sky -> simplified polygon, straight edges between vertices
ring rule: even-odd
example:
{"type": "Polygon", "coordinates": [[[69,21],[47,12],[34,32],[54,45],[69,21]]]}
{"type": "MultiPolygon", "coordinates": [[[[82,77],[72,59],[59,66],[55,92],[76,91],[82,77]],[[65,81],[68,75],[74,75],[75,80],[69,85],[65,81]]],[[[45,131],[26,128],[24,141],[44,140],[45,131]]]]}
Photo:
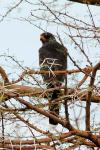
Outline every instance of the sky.
{"type": "MultiPolygon", "coordinates": [[[[38,64],[38,50],[41,46],[41,43],[39,39],[39,35],[40,35],[42,31],[27,22],[18,20],[18,18],[20,18],[30,16],[30,12],[31,12],[33,8],[31,5],[27,5],[26,3],[22,3],[17,9],[15,9],[10,13],[7,16],[0,24],[0,52],[1,54],[6,52],[9,51],[9,55],[14,55],[19,60],[24,61],[24,64],[25,66],[34,67],[32,68],[36,67],[36,69],[39,65],[38,64]]],[[[68,14],[72,16],[76,16],[80,19],[82,19],[83,16],[84,21],[88,21],[87,22],[90,20],[85,20],[85,15],[87,19],[87,11],[86,6],[78,4],[77,3],[77,8],[79,8],[80,9],[76,9],[76,4],[72,4],[67,8],[68,14]],[[80,13],[80,15],[76,15],[80,13]]],[[[16,1],[12,0],[14,1],[1,0],[0,3],[0,7],[1,13],[0,11],[0,16],[6,14],[7,10],[16,4],[15,3],[16,1]]],[[[65,41],[66,46],[70,49],[70,53],[71,53],[74,58],[78,53],[74,51],[73,53],[73,48],[68,41],[65,41]]],[[[56,33],[56,28],[58,28],[54,25],[51,25],[47,26],[46,24],[47,31],[54,33],[56,33]]],[[[91,7],[91,11],[98,16],[100,16],[100,11],[97,10],[99,10],[98,7],[92,6],[91,7]]],[[[59,28],[59,33],[61,34],[62,38],[64,37],[63,33],[65,32],[65,29],[59,28]]],[[[95,22],[95,23],[100,25],[100,19],[96,19],[95,22]]],[[[89,49],[89,54],[94,60],[94,55],[92,55],[90,50],[89,49]]],[[[79,56],[82,60],[84,58],[80,56],[79,56]]],[[[61,5],[60,1],[59,3],[59,7],[61,5]]],[[[43,24],[44,29],[45,28],[45,24],[43,24]]],[[[38,2],[38,0],[35,0],[34,2],[35,4],[35,1],[38,2]]],[[[96,50],[98,54],[98,49],[96,49],[96,50]]],[[[93,53],[96,54],[96,52],[93,53]]],[[[38,7],[37,5],[36,8],[38,7]]],[[[36,14],[38,13],[37,11],[36,14]]]]}
{"type": "MultiPolygon", "coordinates": [[[[33,11],[36,9],[42,8],[41,6],[35,5],[35,9],[33,5],[28,4],[23,1],[16,9],[13,9],[1,22],[3,16],[8,12],[8,10],[12,8],[18,1],[12,0],[14,1],[1,0],[0,3],[0,42],[0,55],[2,55],[6,53],[6,55],[14,56],[14,57],[17,61],[21,63],[21,65],[25,67],[29,67],[35,69],[39,69],[39,64],[38,51],[42,44],[41,43],[39,38],[42,31],[33,25],[32,25],[26,21],[21,21],[24,19],[22,18],[26,18],[30,17],[31,12],[36,15],[39,16],[46,14],[40,11],[33,11]]],[[[84,56],[76,47],[70,40],[68,36],[65,33],[69,34],[68,28],[61,26],[57,26],[54,24],[50,24],[45,23],[42,21],[33,21],[32,23],[36,24],[37,25],[41,23],[41,27],[47,31],[52,32],[50,33],[56,34],[56,32],[58,32],[63,40],[65,46],[67,47],[70,54],[73,59],[77,62],[80,67],[84,67],[89,64],[84,56]]],[[[68,15],[78,18],[80,20],[87,22],[91,22],[88,12],[88,10],[86,6],[82,4],[68,3],[67,2],[65,6],[65,0],[63,0],[63,2],[59,0],[60,1],[55,1],[55,5],[52,8],[59,11],[62,7],[66,7],[66,11],[68,15]]],[[[99,61],[100,52],[99,48],[100,48],[99,44],[90,39],[91,40],[86,41],[86,46],[84,43],[84,48],[86,53],[91,61],[95,64],[99,61]]],[[[18,66],[9,60],[5,61],[6,60],[2,57],[0,60],[1,65],[6,69],[8,74],[12,74],[9,76],[13,79],[16,75],[17,73],[17,77],[20,73],[20,69],[18,73],[18,66]]],[[[90,6],[91,11],[94,17],[95,15],[97,19],[93,18],[97,26],[100,26],[100,11],[98,7],[94,6],[90,6]]],[[[75,68],[75,67],[72,62],[71,63],[68,59],[68,68],[70,69],[75,68]]],[[[71,81],[71,76],[69,76],[70,81],[69,84],[70,85],[75,87],[75,81],[74,83],[72,79],[71,81]]],[[[72,24],[72,20],[69,18],[65,21],[72,24]]],[[[77,32],[71,29],[71,30],[73,34],[77,34],[77,32]]],[[[49,14],[48,13],[49,19],[53,17],[49,14]]],[[[36,0],[34,2],[38,3],[40,1],[36,0]]]]}
{"type": "Polygon", "coordinates": [[[2,36],[0,36],[0,40],[1,42],[0,47],[0,51],[1,53],[5,52],[9,50],[9,54],[12,55],[16,56],[19,60],[21,60],[25,62],[25,65],[29,65],[30,66],[35,64],[36,66],[37,64],[38,54],[38,50],[41,45],[40,41],[39,40],[39,36],[40,32],[35,29],[28,24],[23,22],[21,23],[17,21],[10,22],[6,21],[4,21],[1,26],[0,28],[0,32],[2,36]]]}
{"type": "MultiPolygon", "coordinates": [[[[40,31],[29,24],[30,23],[19,21],[16,19],[11,19],[15,17],[18,18],[18,16],[23,16],[25,13],[22,9],[23,6],[19,6],[19,8],[13,11],[4,19],[5,20],[0,23],[0,54],[2,54],[9,51],[9,55],[13,55],[13,56],[17,57],[18,60],[24,61],[24,65],[27,66],[35,67],[38,66],[38,50],[41,45],[39,38],[41,31],[40,31]],[[22,12],[19,12],[20,11],[22,12]]],[[[5,7],[7,7],[12,4],[9,1],[8,5],[6,0],[4,0],[5,3],[2,2],[2,9],[5,8],[3,15],[4,14],[5,14],[8,9],[5,7]]]]}
{"type": "MultiPolygon", "coordinates": [[[[38,51],[41,46],[41,41],[40,43],[39,37],[42,32],[41,30],[32,25],[27,22],[19,20],[19,18],[30,16],[30,12],[32,11],[33,7],[30,6],[32,5],[26,5],[26,3],[22,3],[18,8],[13,10],[5,19],[1,22],[0,23],[0,55],[4,54],[5,53],[13,56],[19,61],[23,61],[23,66],[25,66],[33,68],[39,68],[38,59],[38,51]]],[[[80,66],[81,64],[85,67],[86,64],[88,64],[85,59],[83,55],[77,50],[74,50],[74,45],[70,42],[67,36],[65,36],[64,32],[67,32],[67,29],[60,27],[57,28],[61,36],[64,40],[65,44],[68,48],[71,55],[78,63],[79,59],[81,61],[80,66]]],[[[69,15],[76,17],[76,15],[78,19],[82,19],[83,21],[90,22],[89,16],[88,15],[88,11],[86,6],[81,4],[75,4],[73,3],[67,7],[67,11],[69,15]]],[[[92,41],[90,39],[90,46],[89,43],[87,48],[86,46],[86,51],[89,57],[94,64],[99,61],[100,51],[100,45],[98,45],[92,41]]],[[[16,1],[9,0],[0,0],[0,20],[2,19],[2,15],[6,14],[7,10],[14,5],[16,1]]],[[[95,17],[94,18],[95,24],[100,27],[100,8],[96,6],[90,6],[91,10],[95,17]]],[[[57,27],[54,25],[50,25],[42,24],[42,28],[43,27],[48,31],[53,33],[56,34],[56,29],[57,27]]],[[[1,59],[0,61],[1,65],[5,66],[5,68],[8,64],[1,59]]],[[[38,2],[38,0],[34,0],[34,2],[38,2]]],[[[59,1],[60,6],[62,1],[60,1],[59,1]]],[[[38,15],[38,12],[35,13],[38,15]]],[[[72,85],[75,83],[71,83],[72,85]]],[[[36,8],[38,7],[37,5],[36,8]]]]}
{"type": "MultiPolygon", "coordinates": [[[[14,56],[16,60],[22,63],[22,65],[26,67],[26,66],[34,69],[38,69],[39,68],[38,55],[38,51],[42,44],[41,45],[40,38],[40,34],[44,31],[42,31],[33,25],[26,21],[22,21],[24,17],[25,18],[29,18],[31,13],[31,12],[40,17],[41,15],[45,15],[45,19],[47,17],[44,12],[39,11],[40,8],[43,8],[39,5],[32,5],[28,4],[23,1],[16,9],[13,9],[1,22],[3,16],[8,12],[8,10],[12,8],[18,1],[12,0],[14,1],[0,0],[0,51],[0,55],[4,54],[14,56]],[[37,11],[33,10],[37,9],[37,11]]],[[[86,59],[82,53],[76,47],[69,38],[68,36],[69,32],[68,28],[61,26],[57,26],[54,24],[48,24],[43,21],[41,21],[33,20],[32,24],[33,23],[37,25],[41,23],[41,27],[47,31],[56,34],[56,32],[58,32],[63,40],[65,46],[67,47],[70,54],[73,59],[77,62],[80,67],[84,67],[87,65],[89,65],[86,59]]],[[[60,10],[63,6],[63,8],[66,6],[66,10],[67,14],[78,19],[83,21],[87,23],[91,23],[91,20],[89,16],[88,10],[86,5],[81,4],[77,3],[78,4],[72,3],[66,3],[66,5],[65,4],[65,0],[63,2],[59,0],[60,1],[55,1],[55,5],[51,7],[55,9],[56,10],[60,10]]],[[[93,65],[94,65],[99,61],[100,57],[100,45],[97,40],[87,39],[85,40],[84,47],[85,51],[91,61],[92,61],[93,65]]],[[[96,6],[89,6],[90,9],[92,13],[95,24],[98,27],[100,27],[100,8],[96,6]]],[[[9,74],[12,71],[11,68],[15,69],[17,71],[16,65],[13,66],[13,63],[10,62],[10,63],[2,59],[1,58],[0,61],[1,65],[2,65],[9,70],[9,74]]],[[[68,64],[68,68],[70,69],[75,68],[75,67],[69,60],[68,64]]],[[[66,22],[73,24],[73,23],[71,19],[66,17],[66,22]]],[[[71,34],[75,35],[79,34],[76,31],[71,29],[71,34]]],[[[52,17],[51,15],[47,13],[48,17],[49,15],[49,21],[52,17]]],[[[34,4],[39,2],[38,0],[34,0],[34,4]]],[[[72,79],[71,81],[71,85],[74,84],[72,79]]],[[[89,33],[81,33],[81,34],[85,35],[89,33]]],[[[99,31],[98,36],[100,36],[100,32],[99,31]]],[[[80,45],[81,45],[79,41],[78,41],[80,45]]],[[[81,24],[80,22],[78,25],[81,24]]],[[[31,19],[33,19],[32,16],[31,19]]]]}

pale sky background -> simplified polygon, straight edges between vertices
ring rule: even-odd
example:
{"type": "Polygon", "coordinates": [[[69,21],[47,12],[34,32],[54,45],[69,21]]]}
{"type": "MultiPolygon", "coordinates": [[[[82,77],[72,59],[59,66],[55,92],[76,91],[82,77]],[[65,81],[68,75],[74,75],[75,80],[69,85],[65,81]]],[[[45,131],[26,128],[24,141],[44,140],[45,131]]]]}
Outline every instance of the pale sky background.
{"type": "MultiPolygon", "coordinates": [[[[38,50],[41,46],[41,42],[39,40],[39,36],[42,32],[42,31],[26,22],[17,20],[14,18],[18,18],[30,16],[30,12],[31,12],[33,8],[29,5],[23,2],[22,3],[18,8],[14,10],[1,22],[0,23],[0,55],[4,54],[6,52],[7,54],[9,50],[9,55],[15,56],[16,59],[20,61],[24,61],[23,65],[26,66],[33,68],[37,68],[39,67],[38,62],[38,50]]],[[[73,4],[68,7],[67,11],[69,15],[76,17],[83,20],[84,21],[89,22],[90,20],[88,15],[88,11],[86,6],[81,4],[73,4]]],[[[66,35],[63,33],[68,31],[62,28],[59,28],[58,30],[61,36],[69,50],[70,54],[74,59],[78,61],[79,60],[83,61],[82,64],[84,67],[88,64],[85,59],[80,52],[76,51],[74,48],[73,44],[72,44],[68,41],[68,37],[64,37],[66,35]]],[[[95,42],[90,40],[90,42],[86,48],[86,52],[91,60],[94,64],[100,59],[100,45],[95,43],[93,43],[95,42]]],[[[2,15],[3,15],[7,12],[8,8],[12,7],[15,3],[18,0],[8,0],[0,0],[0,21],[2,18],[1,14],[2,15]]],[[[95,23],[99,28],[100,26],[100,7],[94,6],[90,6],[91,10],[91,12],[96,16],[94,19],[95,23]]],[[[52,33],[56,34],[56,26],[48,26],[44,24],[43,25],[44,29],[52,33]]],[[[4,59],[0,59],[0,64],[6,67],[6,65],[7,65],[11,66],[2,60],[4,59]]],[[[59,5],[60,5],[66,1],[64,0],[59,1],[59,5]]],[[[38,0],[34,0],[34,2],[38,2],[38,0]]],[[[98,116],[100,115],[100,113],[98,110],[98,116]]],[[[100,120],[99,116],[96,120],[100,120]]],[[[71,65],[69,65],[70,70],[71,69],[71,65]]],[[[98,35],[100,36],[100,32],[98,35]]]]}
{"type": "MultiPolygon", "coordinates": [[[[22,2],[22,3],[18,8],[13,10],[0,24],[0,54],[4,53],[5,52],[9,49],[9,55],[13,55],[17,57],[17,59],[24,61],[24,65],[27,66],[27,65],[31,67],[38,67],[38,49],[40,48],[41,44],[39,40],[39,36],[42,31],[26,22],[22,21],[18,21],[17,19],[12,19],[14,18],[18,18],[30,16],[30,12],[31,12],[33,8],[32,6],[27,4],[27,3],[22,2]]],[[[90,20],[86,18],[89,18],[87,13],[88,11],[86,6],[81,4],[73,4],[69,6],[67,11],[69,15],[74,16],[80,19],[82,19],[87,22],[90,20]],[[77,9],[76,7],[77,5],[77,9]]],[[[9,2],[6,0],[0,0],[0,16],[5,14],[9,8],[13,6],[17,1],[13,0],[13,1],[10,0],[9,2]]],[[[96,15],[98,19],[95,19],[95,23],[99,25],[100,27],[100,8],[95,6],[91,6],[91,11],[96,15]]],[[[83,56],[81,57],[80,54],[73,51],[73,46],[66,40],[67,38],[65,40],[65,44],[70,50],[70,54],[74,57],[80,57],[83,59],[83,56]]],[[[57,30],[56,31],[56,26],[48,26],[48,27],[44,24],[43,26],[45,30],[47,27],[47,31],[51,32],[55,34],[57,30]]],[[[95,46],[94,45],[93,50],[89,49],[88,52],[90,57],[94,59],[93,51],[95,46]]],[[[59,29],[59,33],[60,33],[62,38],[64,38],[63,32],[65,32],[65,30],[61,29],[59,29]]],[[[97,46],[97,49],[95,49],[94,54],[98,53],[99,54],[100,54],[99,51],[100,51],[97,46]]],[[[59,6],[65,2],[65,0],[63,0],[63,3],[59,1],[59,6]]],[[[35,0],[34,3],[39,1],[37,0],[35,0]]],[[[97,54],[96,57],[98,57],[97,54]]]]}

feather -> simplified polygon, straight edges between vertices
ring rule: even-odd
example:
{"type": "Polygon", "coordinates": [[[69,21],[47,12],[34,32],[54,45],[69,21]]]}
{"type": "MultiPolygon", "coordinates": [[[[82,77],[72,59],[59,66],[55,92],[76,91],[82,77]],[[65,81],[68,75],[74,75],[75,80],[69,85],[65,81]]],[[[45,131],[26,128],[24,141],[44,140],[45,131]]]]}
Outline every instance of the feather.
{"type": "MultiPolygon", "coordinates": [[[[53,71],[58,70],[66,70],[67,64],[67,52],[65,47],[56,41],[55,36],[54,38],[53,34],[46,32],[48,33],[45,33],[41,34],[41,38],[40,39],[42,42],[42,46],[39,50],[39,63],[42,71],[43,70],[49,70],[49,74],[42,74],[43,80],[47,85],[47,88],[54,88],[62,85],[60,84],[63,82],[64,82],[65,75],[55,75],[53,72],[53,71]]],[[[61,94],[60,90],[55,90],[50,93],[49,94],[49,109],[50,113],[56,116],[60,115],[59,114],[59,104],[56,100],[60,95],[61,94]]],[[[49,123],[54,125],[59,124],[53,119],[49,118],[49,123]]]]}

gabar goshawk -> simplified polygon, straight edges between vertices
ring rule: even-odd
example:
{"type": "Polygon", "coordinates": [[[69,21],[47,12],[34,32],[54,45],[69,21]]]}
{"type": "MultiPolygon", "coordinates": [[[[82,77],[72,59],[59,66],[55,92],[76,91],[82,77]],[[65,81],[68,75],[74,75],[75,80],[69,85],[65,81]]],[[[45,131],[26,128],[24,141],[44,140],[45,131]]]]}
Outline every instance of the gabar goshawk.
{"type": "MultiPolygon", "coordinates": [[[[50,32],[45,32],[40,35],[40,39],[42,43],[42,47],[39,50],[39,63],[41,70],[47,70],[51,73],[47,74],[42,74],[43,80],[46,84],[48,89],[51,88],[55,88],[62,85],[62,81],[63,83],[66,76],[65,74],[57,74],[57,75],[53,73],[53,71],[57,71],[66,70],[67,66],[67,51],[65,47],[56,41],[56,40],[53,34],[49,33],[50,32]]],[[[56,116],[60,115],[59,114],[59,102],[56,102],[57,98],[59,98],[61,92],[59,91],[61,90],[55,90],[49,93],[49,109],[50,113],[56,116]]],[[[54,120],[55,119],[50,118],[49,119],[49,123],[55,125],[59,124],[54,120]]]]}

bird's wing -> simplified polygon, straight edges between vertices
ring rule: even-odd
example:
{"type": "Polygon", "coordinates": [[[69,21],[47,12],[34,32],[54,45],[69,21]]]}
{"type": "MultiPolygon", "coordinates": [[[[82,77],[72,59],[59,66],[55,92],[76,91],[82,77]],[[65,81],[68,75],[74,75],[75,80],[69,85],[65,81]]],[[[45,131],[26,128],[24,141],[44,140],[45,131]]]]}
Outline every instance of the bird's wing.
{"type": "Polygon", "coordinates": [[[39,64],[43,63],[44,59],[49,58],[57,59],[60,64],[62,65],[62,62],[66,68],[65,64],[67,61],[67,52],[65,47],[58,43],[59,42],[53,41],[55,42],[49,42],[43,45],[39,50],[39,64]]]}

